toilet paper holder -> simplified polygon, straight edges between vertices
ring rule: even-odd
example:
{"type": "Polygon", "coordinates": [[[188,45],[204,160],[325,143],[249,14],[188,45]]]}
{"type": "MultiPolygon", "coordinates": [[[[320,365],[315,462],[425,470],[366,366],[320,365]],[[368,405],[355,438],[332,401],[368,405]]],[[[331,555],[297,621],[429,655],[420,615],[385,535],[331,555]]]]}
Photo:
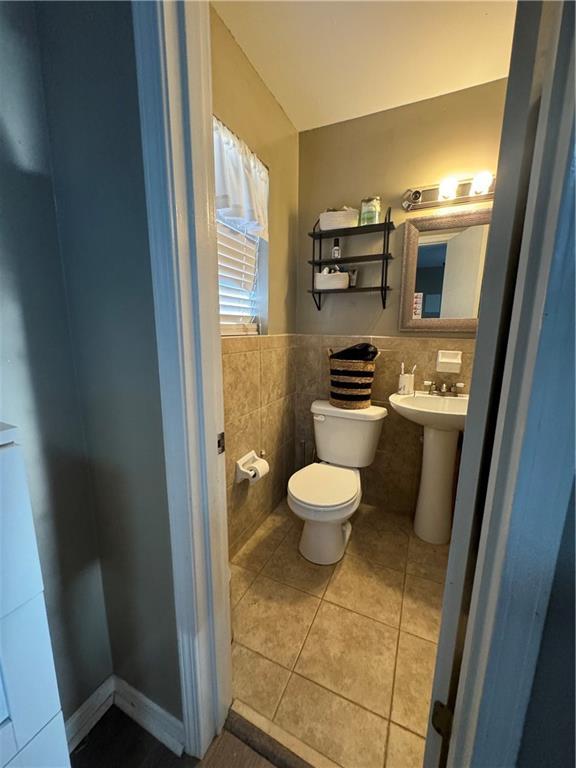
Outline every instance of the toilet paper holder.
{"type": "MultiPolygon", "coordinates": [[[[268,473],[269,469],[269,464],[264,458],[260,458],[253,449],[236,462],[236,471],[235,482],[238,483],[248,480],[251,484],[256,482],[268,473]]],[[[264,451],[262,451],[260,456],[265,456],[264,451]]]]}

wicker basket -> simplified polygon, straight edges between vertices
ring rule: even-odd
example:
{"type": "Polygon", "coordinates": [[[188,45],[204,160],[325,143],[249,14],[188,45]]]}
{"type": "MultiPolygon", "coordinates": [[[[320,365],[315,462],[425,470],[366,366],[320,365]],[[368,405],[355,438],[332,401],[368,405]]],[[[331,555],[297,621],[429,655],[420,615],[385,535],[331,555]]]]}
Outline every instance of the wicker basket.
{"type": "Polygon", "coordinates": [[[336,407],[344,409],[357,410],[371,407],[371,394],[375,368],[376,357],[373,361],[360,361],[336,359],[330,359],[330,403],[336,407]]]}

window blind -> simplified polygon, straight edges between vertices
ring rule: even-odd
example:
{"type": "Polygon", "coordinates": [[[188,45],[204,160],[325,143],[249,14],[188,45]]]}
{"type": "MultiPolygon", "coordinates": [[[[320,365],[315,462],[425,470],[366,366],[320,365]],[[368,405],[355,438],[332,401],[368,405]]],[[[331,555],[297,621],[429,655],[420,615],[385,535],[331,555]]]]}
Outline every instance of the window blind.
{"type": "Polygon", "coordinates": [[[259,238],[244,231],[240,228],[218,219],[217,224],[218,273],[219,287],[220,326],[222,334],[258,334],[258,302],[257,289],[258,267],[258,250],[259,238]]]}

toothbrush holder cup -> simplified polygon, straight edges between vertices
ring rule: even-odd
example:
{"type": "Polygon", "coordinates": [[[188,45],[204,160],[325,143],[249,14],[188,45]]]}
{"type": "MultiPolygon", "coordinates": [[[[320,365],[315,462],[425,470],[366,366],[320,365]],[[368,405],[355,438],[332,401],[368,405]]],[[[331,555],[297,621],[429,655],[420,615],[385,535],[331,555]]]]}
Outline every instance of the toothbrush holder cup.
{"type": "Polygon", "coordinates": [[[414,394],[414,373],[405,373],[399,375],[398,394],[405,395],[410,395],[414,394]]]}

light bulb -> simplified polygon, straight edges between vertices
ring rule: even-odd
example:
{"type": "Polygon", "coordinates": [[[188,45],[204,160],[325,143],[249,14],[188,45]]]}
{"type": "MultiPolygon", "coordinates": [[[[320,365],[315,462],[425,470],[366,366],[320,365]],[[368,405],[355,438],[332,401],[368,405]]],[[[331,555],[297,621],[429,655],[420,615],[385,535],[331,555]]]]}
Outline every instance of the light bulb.
{"type": "Polygon", "coordinates": [[[470,191],[471,195],[483,195],[488,194],[494,178],[492,173],[488,171],[483,171],[476,174],[473,179],[471,184],[470,191]]]}
{"type": "Polygon", "coordinates": [[[457,177],[447,177],[440,182],[439,188],[438,201],[452,199],[456,197],[457,192],[459,184],[457,177]]]}

